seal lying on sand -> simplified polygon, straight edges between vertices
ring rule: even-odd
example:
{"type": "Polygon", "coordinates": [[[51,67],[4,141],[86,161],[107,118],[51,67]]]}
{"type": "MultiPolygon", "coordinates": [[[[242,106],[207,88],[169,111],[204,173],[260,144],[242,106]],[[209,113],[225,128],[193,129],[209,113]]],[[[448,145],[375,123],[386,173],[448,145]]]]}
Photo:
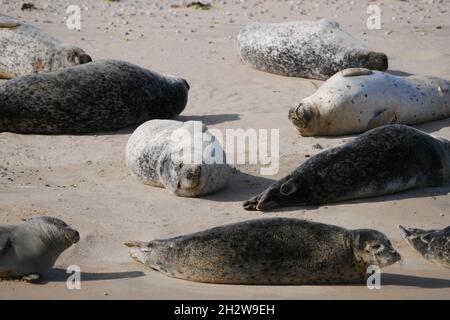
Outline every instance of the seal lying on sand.
{"type": "Polygon", "coordinates": [[[276,182],[259,195],[245,202],[243,207],[248,210],[258,210],[263,211],[278,207],[300,205],[316,205],[354,199],[379,196],[398,192],[413,188],[437,186],[447,182],[450,176],[450,141],[434,137],[411,127],[400,125],[387,125],[370,131],[341,146],[326,150],[308,159],[289,175],[276,182]]]}
{"type": "Polygon", "coordinates": [[[337,22],[322,19],[318,21],[300,21],[268,24],[260,23],[253,23],[244,28],[240,33],[237,40],[242,60],[260,70],[281,75],[325,80],[341,70],[348,68],[361,67],[385,71],[388,66],[388,60],[386,54],[370,51],[359,41],[341,29],[337,22]]]}
{"type": "Polygon", "coordinates": [[[272,285],[293,284],[301,285],[316,284],[335,284],[362,281],[368,276],[367,269],[370,265],[385,267],[398,261],[401,257],[393,248],[387,237],[378,231],[365,229],[355,230],[348,230],[340,227],[289,218],[272,218],[247,221],[218,227],[195,233],[164,240],[156,240],[148,242],[131,242],[126,244],[130,248],[130,255],[138,261],[169,276],[194,281],[211,283],[272,285]]]}
{"type": "Polygon", "coordinates": [[[417,76],[401,77],[382,72],[359,68],[345,70],[338,73],[325,82],[314,94],[302,100],[298,106],[289,110],[289,118],[302,136],[327,135],[341,135],[364,132],[375,127],[393,123],[413,124],[450,117],[450,82],[439,78],[424,76],[417,76]]]}
{"type": "Polygon", "coordinates": [[[399,228],[403,237],[410,246],[427,260],[437,264],[446,268],[450,268],[450,226],[447,227],[441,230],[427,230],[408,228],[399,225],[399,228]]]}
{"type": "Polygon", "coordinates": [[[56,218],[44,216],[39,218],[33,219],[19,225],[0,225],[0,278],[18,278],[25,277],[25,280],[36,280],[51,269],[61,253],[79,241],[80,237],[78,232],[70,227],[62,221],[56,218]]]}
{"type": "Polygon", "coordinates": [[[30,74],[53,71],[72,66],[86,63],[92,61],[91,57],[85,53],[82,49],[72,45],[64,44],[33,26],[25,24],[14,18],[0,14],[0,78],[7,79],[30,74]]]}
{"type": "Polygon", "coordinates": [[[224,187],[228,182],[231,169],[226,163],[225,155],[222,148],[215,138],[200,121],[194,121],[182,122],[170,120],[151,120],[139,126],[131,136],[126,147],[126,162],[130,171],[143,183],[160,187],[164,187],[177,196],[194,197],[214,192],[224,187]],[[208,150],[213,151],[219,157],[217,162],[207,154],[208,150]],[[195,140],[197,135],[202,145],[195,151],[195,140]],[[203,141],[209,143],[203,147],[203,141]]]}
{"type": "Polygon", "coordinates": [[[87,133],[120,129],[155,118],[173,118],[182,112],[186,105],[189,86],[185,80],[177,77],[162,75],[125,62],[112,60],[104,60],[67,68],[59,71],[16,78],[8,81],[0,86],[0,131],[8,131],[20,133],[50,134],[87,133]]]}

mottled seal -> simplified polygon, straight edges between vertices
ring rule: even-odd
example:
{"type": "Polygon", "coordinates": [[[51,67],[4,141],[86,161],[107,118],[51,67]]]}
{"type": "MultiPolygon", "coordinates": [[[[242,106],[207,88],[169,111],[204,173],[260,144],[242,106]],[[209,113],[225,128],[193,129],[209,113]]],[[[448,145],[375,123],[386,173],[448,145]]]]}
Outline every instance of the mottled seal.
{"type": "Polygon", "coordinates": [[[387,237],[378,231],[366,229],[348,230],[340,227],[291,218],[273,218],[253,220],[222,226],[199,232],[164,240],[156,240],[148,242],[131,242],[126,244],[130,248],[130,255],[140,262],[169,276],[194,281],[211,283],[272,285],[291,284],[303,285],[312,284],[333,284],[362,281],[367,277],[367,268],[372,265],[384,267],[399,261],[400,256],[393,248],[387,237]]]}
{"type": "Polygon", "coordinates": [[[450,226],[447,227],[441,230],[427,230],[408,228],[398,225],[402,236],[410,246],[427,260],[437,264],[446,268],[450,268],[450,226]]]}
{"type": "Polygon", "coordinates": [[[347,68],[360,67],[385,71],[388,66],[388,60],[385,54],[367,50],[365,45],[340,28],[337,22],[322,19],[318,21],[299,21],[267,24],[263,23],[254,23],[247,26],[239,33],[237,41],[242,60],[260,70],[281,75],[325,80],[339,71],[347,68]]]}
{"type": "Polygon", "coordinates": [[[223,149],[215,138],[200,121],[181,122],[172,120],[151,120],[138,127],[130,137],[126,147],[126,162],[130,171],[143,183],[160,187],[164,187],[177,196],[194,197],[214,192],[224,187],[228,182],[231,170],[227,164],[223,149]],[[208,150],[220,154],[219,162],[207,155],[208,150]],[[199,135],[201,145],[195,150],[195,135],[199,135]],[[189,151],[191,156],[185,157],[189,151]]]}
{"type": "Polygon", "coordinates": [[[450,82],[439,78],[427,76],[415,76],[401,77],[378,71],[373,71],[362,68],[345,69],[338,73],[325,82],[314,94],[302,100],[299,105],[289,111],[289,118],[302,136],[327,135],[342,135],[363,132],[382,125],[394,123],[413,124],[450,117],[450,82]]]}
{"type": "Polygon", "coordinates": [[[18,278],[25,277],[30,280],[36,280],[42,275],[48,272],[53,266],[60,254],[71,246],[79,241],[80,237],[78,232],[70,227],[65,222],[53,217],[44,216],[36,218],[19,225],[0,225],[0,278],[18,278]]]}
{"type": "Polygon", "coordinates": [[[189,87],[185,80],[174,76],[166,76],[147,70],[126,62],[111,60],[104,60],[76,66],[53,72],[19,77],[6,82],[0,86],[0,131],[8,131],[20,133],[48,134],[87,133],[120,129],[152,119],[159,118],[173,118],[182,112],[186,105],[189,87]]]}
{"type": "Polygon", "coordinates": [[[437,186],[447,182],[450,176],[450,142],[441,138],[437,138],[413,128],[403,125],[387,125],[369,131],[343,145],[322,152],[310,158],[302,164],[289,175],[276,182],[259,195],[245,202],[243,207],[248,210],[259,210],[263,211],[277,207],[299,205],[316,205],[354,199],[379,196],[398,192],[413,188],[437,186]]]}
{"type": "Polygon", "coordinates": [[[86,63],[92,61],[91,57],[85,53],[82,49],[72,45],[62,43],[34,26],[24,23],[14,18],[0,14],[0,78],[8,79],[20,76],[37,73],[53,71],[72,66],[86,63]]]}

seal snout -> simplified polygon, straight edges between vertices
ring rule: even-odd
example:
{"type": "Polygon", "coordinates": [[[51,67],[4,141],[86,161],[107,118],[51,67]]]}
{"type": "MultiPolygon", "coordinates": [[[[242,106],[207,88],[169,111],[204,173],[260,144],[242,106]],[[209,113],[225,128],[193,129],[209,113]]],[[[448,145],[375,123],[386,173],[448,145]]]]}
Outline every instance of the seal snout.
{"type": "Polygon", "coordinates": [[[299,130],[302,135],[308,135],[305,129],[312,130],[312,122],[314,118],[314,112],[311,105],[308,103],[301,102],[298,106],[290,109],[288,117],[296,128],[299,130]]]}
{"type": "Polygon", "coordinates": [[[367,54],[367,64],[369,68],[370,69],[375,70],[384,71],[388,69],[388,58],[386,54],[378,52],[372,52],[372,51],[367,54]]]}

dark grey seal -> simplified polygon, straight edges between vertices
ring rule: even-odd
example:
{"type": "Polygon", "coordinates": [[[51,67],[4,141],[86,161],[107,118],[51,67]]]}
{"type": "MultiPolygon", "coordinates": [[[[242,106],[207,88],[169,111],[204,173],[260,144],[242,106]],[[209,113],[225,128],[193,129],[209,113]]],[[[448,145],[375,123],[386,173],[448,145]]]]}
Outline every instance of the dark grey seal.
{"type": "Polygon", "coordinates": [[[131,242],[126,244],[130,248],[130,255],[138,261],[169,276],[192,281],[227,284],[247,284],[270,285],[294,284],[298,285],[319,284],[333,284],[363,281],[369,275],[367,271],[368,267],[374,265],[382,268],[398,261],[401,257],[393,248],[388,238],[378,231],[366,229],[350,230],[335,226],[288,218],[274,218],[247,221],[218,227],[195,233],[164,240],[156,240],[148,242],[131,242]]]}
{"type": "Polygon", "coordinates": [[[359,67],[384,71],[388,66],[387,56],[383,53],[369,51],[364,44],[340,28],[337,22],[322,19],[318,21],[299,21],[267,24],[263,23],[254,23],[247,26],[239,33],[237,41],[242,60],[259,70],[282,75],[325,80],[343,69],[359,67]]]}
{"type": "Polygon", "coordinates": [[[447,227],[441,230],[426,230],[410,228],[406,228],[400,225],[399,228],[402,236],[411,247],[423,257],[427,260],[446,268],[450,268],[450,226],[447,227]]]}
{"type": "Polygon", "coordinates": [[[289,175],[275,183],[259,195],[245,202],[243,207],[248,210],[258,210],[263,211],[277,207],[301,205],[318,205],[346,200],[380,196],[415,188],[438,186],[448,182],[450,174],[450,142],[444,139],[434,137],[411,127],[403,125],[387,125],[369,131],[341,146],[324,151],[308,159],[289,175]]]}
{"type": "Polygon", "coordinates": [[[19,225],[0,225],[0,278],[18,278],[25,277],[25,280],[36,280],[51,269],[61,253],[79,241],[80,237],[78,232],[70,227],[64,222],[56,218],[44,216],[39,218],[33,219],[19,225]]]}
{"type": "Polygon", "coordinates": [[[76,66],[53,72],[25,76],[9,80],[0,86],[0,131],[7,131],[19,133],[50,134],[78,134],[121,129],[134,124],[138,124],[155,118],[162,119],[173,118],[182,112],[186,106],[189,87],[185,80],[174,76],[166,76],[147,70],[126,62],[111,60],[104,60],[76,66]]]}

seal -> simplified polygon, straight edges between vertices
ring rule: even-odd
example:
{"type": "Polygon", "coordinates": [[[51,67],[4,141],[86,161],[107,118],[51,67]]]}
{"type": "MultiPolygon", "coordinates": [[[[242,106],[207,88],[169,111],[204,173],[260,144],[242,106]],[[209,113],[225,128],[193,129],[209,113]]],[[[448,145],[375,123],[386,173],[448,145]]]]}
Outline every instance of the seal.
{"type": "Polygon", "coordinates": [[[177,196],[194,197],[205,195],[216,191],[226,186],[229,180],[231,169],[226,162],[225,154],[219,142],[200,121],[183,122],[171,120],[151,120],[138,127],[129,138],[126,148],[126,161],[128,169],[138,180],[146,184],[165,188],[177,196]],[[200,139],[200,147],[196,148],[196,136],[200,139]]]}
{"type": "Polygon", "coordinates": [[[65,44],[45,33],[39,29],[31,25],[24,23],[14,18],[0,14],[0,78],[7,79],[30,74],[53,71],[72,66],[87,63],[92,61],[91,57],[80,48],[69,44],[65,44]]]}
{"type": "Polygon", "coordinates": [[[252,198],[244,203],[244,208],[248,210],[257,210],[264,211],[278,207],[300,205],[317,205],[355,199],[380,196],[395,193],[414,188],[439,186],[447,182],[450,176],[450,142],[444,139],[434,137],[411,127],[403,125],[388,125],[370,130],[344,145],[323,151],[307,160],[290,174],[273,184],[258,196],[252,198]]]}
{"type": "Polygon", "coordinates": [[[354,68],[341,71],[329,79],[312,95],[302,100],[299,105],[289,110],[289,118],[302,136],[329,135],[343,135],[363,132],[376,127],[388,124],[397,123],[410,125],[450,117],[450,82],[439,78],[427,76],[415,76],[401,77],[378,71],[373,71],[362,68],[354,68]]]}
{"type": "Polygon", "coordinates": [[[185,80],[174,76],[165,76],[126,62],[111,60],[104,60],[76,66],[53,72],[20,77],[7,81],[0,86],[0,131],[7,131],[19,133],[48,134],[77,134],[116,130],[157,118],[163,119],[175,117],[183,111],[186,106],[189,86],[185,80]]]}
{"type": "Polygon", "coordinates": [[[327,79],[339,71],[348,68],[361,67],[385,71],[388,67],[388,57],[383,53],[369,51],[364,44],[346,32],[342,30],[337,22],[322,19],[318,21],[299,21],[267,24],[263,23],[253,23],[241,30],[237,38],[238,46],[242,60],[259,70],[286,76],[291,76],[323,80],[327,79]]]}
{"type": "Polygon", "coordinates": [[[348,230],[340,227],[291,218],[273,218],[252,220],[218,227],[195,233],[162,240],[155,240],[148,242],[130,242],[125,244],[130,247],[130,256],[142,263],[171,277],[200,282],[227,284],[287,285],[337,284],[363,281],[367,276],[367,268],[373,264],[381,268],[399,261],[400,255],[393,248],[388,238],[380,232],[368,229],[348,230]]]}
{"type": "Polygon", "coordinates": [[[61,253],[79,241],[80,237],[78,232],[70,227],[63,221],[53,217],[44,216],[36,218],[19,225],[0,225],[0,278],[23,278],[30,281],[37,280],[51,269],[61,253]]]}
{"type": "Polygon", "coordinates": [[[447,227],[441,230],[427,230],[408,228],[399,225],[400,233],[407,243],[418,253],[427,260],[446,268],[450,268],[450,226],[447,227]]]}

